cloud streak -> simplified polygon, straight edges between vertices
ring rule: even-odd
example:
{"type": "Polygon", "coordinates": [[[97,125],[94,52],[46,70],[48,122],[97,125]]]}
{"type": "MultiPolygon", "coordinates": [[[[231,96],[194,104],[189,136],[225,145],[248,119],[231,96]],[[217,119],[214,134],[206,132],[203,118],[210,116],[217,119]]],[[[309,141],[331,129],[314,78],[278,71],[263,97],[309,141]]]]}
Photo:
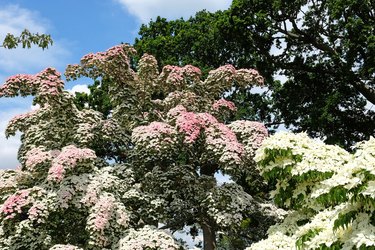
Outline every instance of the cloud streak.
{"type": "Polygon", "coordinates": [[[223,10],[229,8],[232,1],[230,0],[164,0],[114,0],[119,3],[120,3],[125,10],[139,19],[142,23],[148,23],[151,19],[155,20],[157,16],[165,17],[170,20],[175,19],[182,17],[184,18],[188,18],[193,15],[198,11],[205,9],[212,12],[219,10],[223,10]]]}
{"type": "Polygon", "coordinates": [[[19,164],[17,159],[17,155],[18,149],[20,145],[20,135],[18,134],[15,136],[6,139],[4,132],[9,120],[19,113],[24,113],[24,109],[10,109],[5,112],[0,112],[0,118],[1,116],[0,125],[0,131],[1,129],[0,138],[0,158],[1,160],[0,169],[15,169],[19,164]]]}

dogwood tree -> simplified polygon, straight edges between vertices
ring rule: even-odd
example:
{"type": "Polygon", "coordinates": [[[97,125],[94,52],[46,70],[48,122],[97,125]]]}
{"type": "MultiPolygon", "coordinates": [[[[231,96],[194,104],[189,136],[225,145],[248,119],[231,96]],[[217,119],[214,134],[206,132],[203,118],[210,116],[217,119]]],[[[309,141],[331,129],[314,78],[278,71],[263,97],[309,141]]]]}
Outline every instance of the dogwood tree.
{"type": "Polygon", "coordinates": [[[268,238],[252,245],[249,250],[265,249],[375,249],[375,138],[357,144],[355,153],[351,154],[337,146],[326,145],[319,141],[311,139],[305,134],[280,133],[268,138],[257,152],[256,159],[260,166],[261,172],[267,180],[277,179],[276,189],[271,195],[278,206],[291,210],[284,221],[270,228],[268,238]]]}
{"type": "MultiPolygon", "coordinates": [[[[135,71],[130,62],[134,49],[127,45],[119,45],[102,52],[84,56],[79,65],[69,65],[65,73],[67,80],[73,80],[82,76],[109,80],[109,95],[113,109],[108,118],[91,109],[78,109],[74,103],[73,96],[66,91],[60,74],[50,67],[35,75],[17,75],[9,78],[0,89],[0,97],[8,97],[34,95],[34,104],[39,104],[40,109],[12,118],[6,130],[7,137],[13,135],[19,130],[22,134],[18,158],[21,164],[16,170],[1,170],[0,175],[0,248],[5,249],[179,249],[184,247],[163,229],[177,230],[185,226],[203,229],[204,249],[215,249],[216,233],[237,230],[239,222],[254,212],[261,218],[278,218],[284,212],[246,193],[235,183],[219,185],[213,175],[221,171],[235,179],[247,172],[257,173],[254,160],[255,151],[267,135],[267,131],[261,123],[246,121],[236,121],[226,125],[228,116],[235,110],[234,104],[222,98],[233,87],[250,88],[254,85],[263,85],[263,79],[256,70],[248,69],[237,70],[228,64],[210,72],[206,80],[201,80],[201,70],[192,66],[179,67],[167,66],[159,73],[156,60],[151,55],[144,55],[135,71]]],[[[261,181],[261,176],[252,174],[254,181],[261,181]]],[[[267,223],[261,226],[260,232],[267,227],[267,223]]]]}

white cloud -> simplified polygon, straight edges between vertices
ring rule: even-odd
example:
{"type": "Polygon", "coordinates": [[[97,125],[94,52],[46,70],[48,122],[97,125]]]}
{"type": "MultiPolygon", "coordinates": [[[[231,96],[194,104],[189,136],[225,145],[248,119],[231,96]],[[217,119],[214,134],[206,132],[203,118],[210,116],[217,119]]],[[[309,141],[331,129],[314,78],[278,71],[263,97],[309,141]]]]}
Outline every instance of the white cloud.
{"type": "Polygon", "coordinates": [[[144,23],[148,23],[151,19],[155,20],[157,16],[164,17],[168,19],[176,19],[182,17],[187,18],[193,15],[198,11],[205,9],[212,12],[219,10],[224,10],[228,8],[233,0],[114,0],[122,5],[125,10],[137,17],[140,21],[144,23]]]}
{"type": "Polygon", "coordinates": [[[6,139],[4,131],[10,119],[17,115],[22,114],[27,112],[27,109],[18,108],[16,109],[8,109],[6,112],[2,111],[0,113],[1,120],[0,121],[0,161],[1,159],[0,169],[15,169],[19,164],[17,157],[18,148],[19,148],[21,144],[20,139],[20,134],[16,134],[16,136],[13,136],[6,139]]]}
{"type": "Polygon", "coordinates": [[[76,93],[83,93],[90,94],[90,90],[88,89],[88,85],[84,84],[78,84],[74,86],[73,87],[70,91],[69,89],[68,91],[73,94],[76,93]]]}
{"type": "Polygon", "coordinates": [[[31,110],[35,111],[36,110],[40,109],[40,104],[35,104],[37,105],[32,105],[31,108],[31,110]]]}

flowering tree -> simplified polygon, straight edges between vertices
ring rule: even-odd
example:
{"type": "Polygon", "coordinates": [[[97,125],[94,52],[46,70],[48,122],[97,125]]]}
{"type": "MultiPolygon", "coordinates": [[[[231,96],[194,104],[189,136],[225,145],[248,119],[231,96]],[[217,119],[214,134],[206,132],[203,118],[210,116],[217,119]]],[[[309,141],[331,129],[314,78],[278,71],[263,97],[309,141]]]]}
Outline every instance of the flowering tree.
{"type": "Polygon", "coordinates": [[[248,249],[375,249],[375,139],[357,144],[355,153],[351,154],[337,146],[331,146],[309,138],[306,134],[279,133],[267,139],[257,152],[256,159],[261,168],[261,172],[267,180],[277,179],[276,190],[271,194],[277,205],[291,210],[283,222],[271,227],[268,238],[253,245],[248,249]]]}
{"type": "Polygon", "coordinates": [[[203,229],[204,249],[215,249],[216,231],[236,230],[236,225],[249,214],[254,213],[277,218],[279,211],[246,193],[236,183],[219,185],[213,175],[220,171],[235,179],[247,172],[256,172],[254,159],[255,151],[267,135],[267,131],[261,123],[246,121],[237,121],[225,125],[227,118],[235,109],[234,104],[222,98],[233,86],[244,88],[263,84],[263,78],[254,70],[237,70],[229,65],[211,71],[205,81],[200,80],[201,70],[192,66],[179,67],[167,66],[159,74],[156,60],[150,55],[143,55],[136,71],[131,68],[130,58],[135,51],[129,45],[120,45],[103,52],[83,56],[80,65],[69,65],[65,74],[68,81],[82,76],[107,79],[110,99],[113,109],[111,115],[105,118],[99,112],[89,109],[80,110],[75,106],[72,95],[62,89],[64,84],[59,73],[49,68],[35,75],[17,75],[9,78],[0,89],[0,97],[34,95],[34,101],[40,108],[11,120],[6,131],[7,137],[20,130],[22,143],[18,156],[21,166],[15,170],[6,170],[0,172],[0,248],[6,249],[178,249],[182,247],[171,235],[157,227],[162,224],[164,229],[178,230],[187,225],[203,229]]]}

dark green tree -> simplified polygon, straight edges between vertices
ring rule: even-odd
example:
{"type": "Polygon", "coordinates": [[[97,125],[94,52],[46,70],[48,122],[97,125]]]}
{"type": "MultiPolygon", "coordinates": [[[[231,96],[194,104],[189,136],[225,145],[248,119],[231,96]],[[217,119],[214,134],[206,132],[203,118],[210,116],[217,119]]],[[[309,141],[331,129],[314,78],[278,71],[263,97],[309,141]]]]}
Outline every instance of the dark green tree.
{"type": "Polygon", "coordinates": [[[270,0],[234,0],[229,10],[212,13],[202,11],[185,21],[183,19],[168,21],[162,18],[158,18],[147,25],[142,25],[134,47],[141,53],[149,53],[155,55],[161,67],[167,64],[192,64],[208,70],[217,66],[230,63],[238,67],[255,67],[265,76],[269,91],[260,94],[235,91],[230,96],[239,108],[238,117],[261,120],[270,126],[283,124],[294,131],[306,131],[312,136],[322,138],[328,143],[340,145],[348,149],[356,142],[375,134],[375,112],[367,107],[375,103],[375,2],[359,0],[304,0],[292,1],[270,0]],[[287,81],[281,84],[273,78],[277,73],[286,76],[287,81]]]}
{"type": "Polygon", "coordinates": [[[103,118],[107,118],[112,108],[108,94],[108,85],[110,82],[110,80],[106,78],[98,80],[95,80],[93,84],[88,86],[89,90],[90,90],[90,94],[77,92],[75,95],[75,103],[79,109],[88,108],[96,110],[103,114],[103,118]]]}

